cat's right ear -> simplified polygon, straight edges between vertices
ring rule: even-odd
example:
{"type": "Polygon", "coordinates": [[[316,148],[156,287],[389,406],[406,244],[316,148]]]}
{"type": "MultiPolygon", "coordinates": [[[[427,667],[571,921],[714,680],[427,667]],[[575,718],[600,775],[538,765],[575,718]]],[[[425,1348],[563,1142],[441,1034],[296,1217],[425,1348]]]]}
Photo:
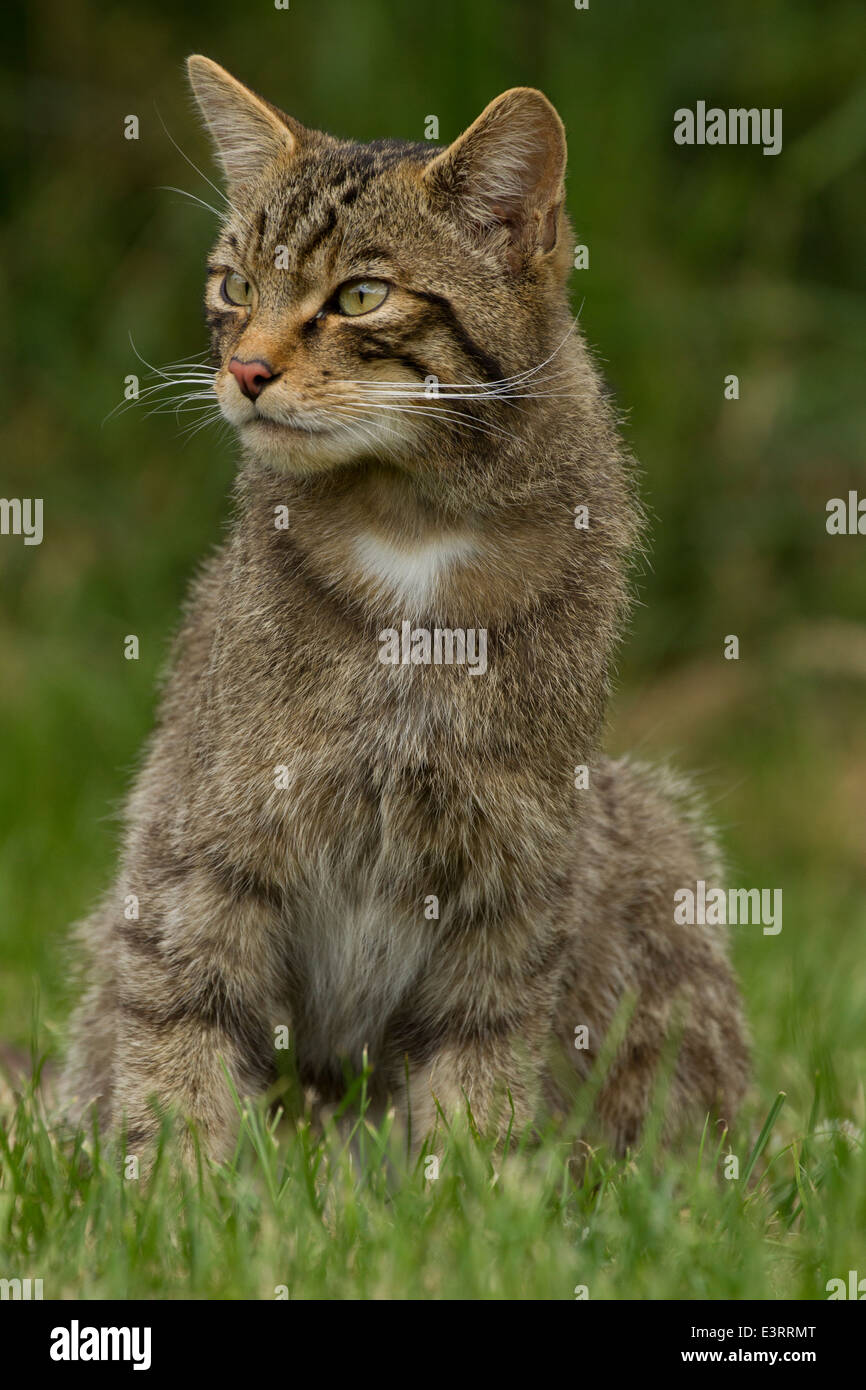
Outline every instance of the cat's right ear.
{"type": "Polygon", "coordinates": [[[192,90],[230,186],[239,186],[256,178],[267,165],[280,156],[292,155],[307,132],[304,127],[258,96],[219,65],[206,57],[196,54],[187,59],[187,68],[192,90]]]}

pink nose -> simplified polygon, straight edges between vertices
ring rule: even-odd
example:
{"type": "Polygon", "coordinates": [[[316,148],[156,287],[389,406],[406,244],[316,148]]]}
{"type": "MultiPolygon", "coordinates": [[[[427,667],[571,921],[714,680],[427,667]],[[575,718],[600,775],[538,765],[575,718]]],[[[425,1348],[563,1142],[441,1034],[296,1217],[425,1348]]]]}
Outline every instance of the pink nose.
{"type": "Polygon", "coordinates": [[[237,358],[231,358],[229,365],[229,370],[236,379],[242,393],[251,400],[257,399],[267,382],[273,379],[274,374],[268,364],[260,360],[256,360],[245,362],[237,358]]]}

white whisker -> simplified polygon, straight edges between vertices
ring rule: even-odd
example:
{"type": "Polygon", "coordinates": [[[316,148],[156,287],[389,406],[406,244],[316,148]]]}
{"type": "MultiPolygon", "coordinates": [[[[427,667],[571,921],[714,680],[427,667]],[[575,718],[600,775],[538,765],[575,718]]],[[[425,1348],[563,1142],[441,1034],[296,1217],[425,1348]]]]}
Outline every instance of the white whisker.
{"type": "MultiPolygon", "coordinates": [[[[242,222],[250,233],[253,231],[252,225],[236,208],[223,190],[222,190],[211,180],[204,173],[183,150],[171,134],[155,102],[154,108],[166,134],[177,151],[190,167],[213,189],[226,205],[227,209],[242,222]]],[[[225,214],[216,213],[218,217],[225,217],[225,214]]]]}
{"type": "Polygon", "coordinates": [[[158,368],[146,360],[138,350],[130,332],[129,336],[130,344],[137,358],[158,380],[153,384],[147,385],[130,398],[119,401],[104,418],[102,425],[115,416],[143,403],[151,403],[158,393],[178,392],[178,400],[158,401],[157,408],[147,414],[157,413],[163,407],[176,410],[188,407],[190,402],[199,401],[216,404],[212,386],[218,369],[202,362],[179,360],[163,368],[158,368]]]}
{"type": "Polygon", "coordinates": [[[419,414],[439,419],[445,423],[476,431],[494,437],[500,437],[511,441],[514,437],[511,433],[489,423],[470,419],[465,412],[438,407],[433,403],[427,406],[391,404],[379,401],[361,399],[354,400],[351,404],[357,408],[373,411],[378,410],[396,412],[402,414],[419,414]]]}
{"type": "Polygon", "coordinates": [[[158,185],[159,191],[171,191],[181,195],[206,209],[218,218],[224,217],[224,214],[209,203],[184,189],[175,186],[167,185],[158,185]]]}
{"type": "MultiPolygon", "coordinates": [[[[583,306],[583,301],[577,314],[571,321],[567,332],[554,350],[542,362],[515,374],[488,382],[478,381],[445,383],[437,382],[435,396],[427,398],[446,397],[468,399],[506,399],[535,398],[536,393],[531,391],[522,394],[518,391],[510,391],[511,387],[526,386],[558,355],[578,325],[583,306]]],[[[385,393],[401,394],[428,394],[425,389],[415,383],[396,381],[371,382],[362,379],[347,381],[347,384],[385,393]]],[[[567,377],[568,372],[559,372],[544,378],[545,382],[567,377]]]]}

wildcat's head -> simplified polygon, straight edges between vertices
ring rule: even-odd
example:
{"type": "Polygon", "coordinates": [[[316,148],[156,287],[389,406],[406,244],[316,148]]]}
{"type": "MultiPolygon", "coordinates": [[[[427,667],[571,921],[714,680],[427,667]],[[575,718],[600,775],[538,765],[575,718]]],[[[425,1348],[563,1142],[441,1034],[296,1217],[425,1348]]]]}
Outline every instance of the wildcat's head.
{"type": "Polygon", "coordinates": [[[422,468],[425,454],[488,448],[514,427],[514,404],[527,405],[538,366],[555,350],[569,324],[564,284],[571,262],[570,236],[563,205],[565,142],[562,123],[548,100],[534,89],[514,88],[496,99],[449,148],[397,141],[357,144],[305,129],[202,55],[188,59],[192,87],[226,175],[229,209],[209,263],[206,303],[216,367],[215,388],[223,415],[238,429],[247,453],[272,467],[306,473],[376,458],[401,469],[422,468]]]}

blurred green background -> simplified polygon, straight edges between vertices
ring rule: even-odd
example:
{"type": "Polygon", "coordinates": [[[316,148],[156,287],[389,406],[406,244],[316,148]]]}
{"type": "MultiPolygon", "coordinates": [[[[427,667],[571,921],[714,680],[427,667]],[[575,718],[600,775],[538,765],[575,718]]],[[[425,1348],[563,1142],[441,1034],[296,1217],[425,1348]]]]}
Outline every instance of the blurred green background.
{"type": "Polygon", "coordinates": [[[116,813],[152,717],[157,678],[191,573],[222,532],[236,457],[232,439],[212,427],[187,441],[174,417],[134,409],[103,423],[137,364],[128,337],[151,363],[179,360],[206,347],[199,300],[213,221],[207,212],[159,186],[174,183],[207,200],[212,192],[173,147],[159,117],[189,157],[216,178],[185,87],[183,57],[206,52],[305,123],[356,138],[423,137],[425,116],[437,114],[443,143],[455,137],[496,93],[517,83],[541,86],[563,114],[570,141],[569,208],[591,266],[572,275],[574,305],[621,407],[653,520],[651,556],[621,668],[608,745],[671,761],[699,777],[725,839],[732,885],[783,888],[784,931],[774,938],[746,926],[733,936],[754,1030],[761,1095],[788,1088],[794,1115],[808,1107],[817,1072],[827,1112],[863,1122],[866,745],[866,538],[826,535],[826,500],[866,486],[864,196],[866,15],[861,1],[739,0],[716,4],[592,0],[586,12],[566,0],[390,0],[291,0],[290,11],[218,0],[129,4],[37,1],[4,17],[14,56],[1,92],[5,156],[3,244],[2,496],[44,498],[45,540],[39,549],[0,536],[0,1040],[25,1041],[36,980],[44,1017],[62,1036],[67,978],[64,933],[106,886],[116,852],[116,813]],[[680,148],[673,143],[673,111],[702,99],[710,105],[783,108],[784,150],[775,158],[751,147],[680,148]],[[140,636],[141,660],[123,660],[125,634],[140,636]],[[723,660],[723,639],[738,634],[740,662],[723,660]],[[726,374],[740,376],[740,400],[723,399],[726,374]],[[140,140],[123,139],[125,115],[139,115],[140,140]]]}

